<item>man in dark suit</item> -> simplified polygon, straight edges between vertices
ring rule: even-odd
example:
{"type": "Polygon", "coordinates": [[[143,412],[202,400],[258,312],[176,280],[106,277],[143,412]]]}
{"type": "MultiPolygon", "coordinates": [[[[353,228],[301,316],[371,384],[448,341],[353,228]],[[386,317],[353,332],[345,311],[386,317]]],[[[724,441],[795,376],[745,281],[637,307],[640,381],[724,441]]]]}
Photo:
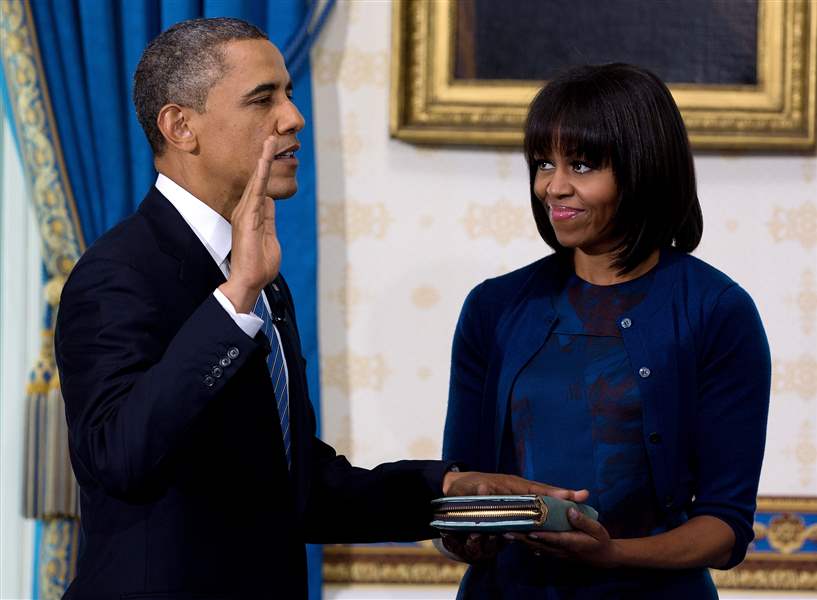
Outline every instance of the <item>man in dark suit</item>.
{"type": "Polygon", "coordinates": [[[461,472],[440,461],[401,461],[366,470],[353,467],[315,436],[315,422],[309,399],[291,295],[279,271],[281,249],[276,235],[274,200],[295,194],[299,131],[305,122],[291,100],[291,83],[281,54],[256,27],[231,18],[182,22],[160,35],[144,52],[135,76],[134,103],[154,152],[159,177],[136,213],[100,238],[81,258],[64,288],[56,331],[56,352],[69,427],[71,459],[81,490],[82,531],[77,576],[65,597],[80,599],[304,598],[306,594],[305,542],[408,540],[430,537],[428,503],[434,496],[482,493],[570,493],[509,476],[461,472]]]}

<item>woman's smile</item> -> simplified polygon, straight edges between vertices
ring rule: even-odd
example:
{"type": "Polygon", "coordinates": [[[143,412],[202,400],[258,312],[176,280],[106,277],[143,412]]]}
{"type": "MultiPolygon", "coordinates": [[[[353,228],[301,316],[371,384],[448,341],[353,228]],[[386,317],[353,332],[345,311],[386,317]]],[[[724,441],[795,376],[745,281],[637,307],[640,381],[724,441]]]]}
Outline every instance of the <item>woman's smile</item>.
{"type": "Polygon", "coordinates": [[[560,205],[555,205],[551,204],[548,205],[551,221],[565,221],[572,220],[586,212],[582,209],[560,205]]]}

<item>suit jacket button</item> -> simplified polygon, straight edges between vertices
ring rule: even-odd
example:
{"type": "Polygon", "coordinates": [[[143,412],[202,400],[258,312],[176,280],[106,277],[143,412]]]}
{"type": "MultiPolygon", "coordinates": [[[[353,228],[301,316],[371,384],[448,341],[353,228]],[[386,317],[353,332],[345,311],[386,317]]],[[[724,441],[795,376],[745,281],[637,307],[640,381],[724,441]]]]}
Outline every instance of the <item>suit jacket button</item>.
{"type": "Polygon", "coordinates": [[[238,358],[238,357],[240,353],[237,347],[230,347],[227,352],[227,356],[231,359],[235,360],[234,359],[238,358]]]}
{"type": "Polygon", "coordinates": [[[223,372],[221,368],[218,366],[214,366],[211,370],[211,372],[212,376],[216,378],[220,378],[223,372]]]}
{"type": "Polygon", "coordinates": [[[640,367],[639,372],[640,377],[644,378],[648,378],[651,374],[651,370],[649,368],[645,367],[640,367]]]}
{"type": "Polygon", "coordinates": [[[213,387],[215,383],[215,379],[209,375],[207,375],[204,379],[203,381],[205,385],[209,388],[213,387]]]}
{"type": "Polygon", "coordinates": [[[650,443],[655,444],[659,444],[662,440],[662,438],[660,434],[656,432],[653,432],[649,434],[648,439],[650,443]]]}
{"type": "Polygon", "coordinates": [[[231,359],[228,357],[224,357],[220,359],[219,363],[222,368],[224,368],[228,367],[231,363],[231,359]]]}
{"type": "Polygon", "coordinates": [[[631,327],[632,323],[631,319],[624,317],[620,322],[620,326],[625,329],[631,327]]]}

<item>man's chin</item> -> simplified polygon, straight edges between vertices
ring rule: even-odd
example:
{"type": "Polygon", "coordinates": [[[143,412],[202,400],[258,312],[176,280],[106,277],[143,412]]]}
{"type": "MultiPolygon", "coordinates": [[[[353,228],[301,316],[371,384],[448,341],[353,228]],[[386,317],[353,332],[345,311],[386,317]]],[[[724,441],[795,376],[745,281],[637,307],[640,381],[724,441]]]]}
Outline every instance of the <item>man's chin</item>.
{"type": "Polygon", "coordinates": [[[298,189],[298,185],[296,180],[293,177],[290,181],[282,182],[275,182],[274,185],[269,185],[267,189],[267,195],[275,200],[286,199],[291,197],[297,193],[298,189]]]}

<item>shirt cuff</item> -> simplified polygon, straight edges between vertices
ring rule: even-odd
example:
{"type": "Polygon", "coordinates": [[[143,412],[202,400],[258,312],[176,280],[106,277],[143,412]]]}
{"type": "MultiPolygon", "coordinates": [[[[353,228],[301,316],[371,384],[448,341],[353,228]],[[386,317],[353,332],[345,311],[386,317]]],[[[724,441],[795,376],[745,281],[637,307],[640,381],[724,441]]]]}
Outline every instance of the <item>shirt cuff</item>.
{"type": "Polygon", "coordinates": [[[233,305],[227,297],[218,288],[212,293],[216,299],[230,316],[239,328],[247,335],[251,338],[254,338],[260,330],[263,324],[263,320],[253,313],[248,314],[242,313],[237,313],[233,305]]]}

